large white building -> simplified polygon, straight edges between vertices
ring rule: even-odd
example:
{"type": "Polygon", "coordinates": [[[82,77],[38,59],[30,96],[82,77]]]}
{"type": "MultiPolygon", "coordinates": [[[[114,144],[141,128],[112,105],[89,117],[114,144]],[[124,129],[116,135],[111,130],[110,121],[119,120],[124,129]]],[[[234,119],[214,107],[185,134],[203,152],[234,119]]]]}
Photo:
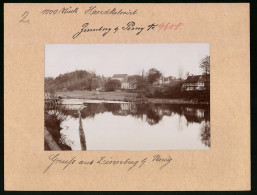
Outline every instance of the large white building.
{"type": "Polygon", "coordinates": [[[114,80],[119,80],[121,83],[121,89],[135,89],[136,87],[134,83],[133,82],[129,82],[128,75],[126,74],[114,74],[112,78],[114,80]]]}

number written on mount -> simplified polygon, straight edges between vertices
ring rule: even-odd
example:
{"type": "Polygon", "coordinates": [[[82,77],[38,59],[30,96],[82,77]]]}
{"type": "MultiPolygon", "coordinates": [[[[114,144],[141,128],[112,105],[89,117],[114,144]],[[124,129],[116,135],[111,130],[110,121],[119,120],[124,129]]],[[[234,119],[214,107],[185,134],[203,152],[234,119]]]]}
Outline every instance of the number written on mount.
{"type": "Polygon", "coordinates": [[[22,15],[21,17],[23,18],[18,22],[29,23],[29,21],[30,20],[26,19],[29,14],[29,11],[25,11],[22,15]]]}

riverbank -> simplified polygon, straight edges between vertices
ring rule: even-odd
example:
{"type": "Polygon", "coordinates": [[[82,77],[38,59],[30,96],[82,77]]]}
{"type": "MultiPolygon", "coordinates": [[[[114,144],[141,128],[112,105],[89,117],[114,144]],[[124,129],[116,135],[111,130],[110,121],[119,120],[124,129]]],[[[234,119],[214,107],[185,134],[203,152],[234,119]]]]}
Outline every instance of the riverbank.
{"type": "MultiPolygon", "coordinates": [[[[121,91],[101,92],[97,93],[93,91],[81,90],[73,90],[75,91],[60,92],[56,92],[56,95],[61,97],[64,99],[76,99],[93,100],[112,101],[135,102],[134,101],[138,100],[137,98],[138,94],[137,93],[121,91]]],[[[208,102],[205,102],[197,103],[193,101],[181,99],[176,99],[158,98],[147,98],[147,102],[150,103],[156,103],[175,104],[208,104],[208,102]]]]}
{"type": "Polygon", "coordinates": [[[137,93],[126,92],[122,91],[117,91],[103,92],[99,92],[99,94],[98,95],[95,91],[79,90],[73,90],[75,91],[60,92],[56,92],[56,95],[66,99],[80,99],[97,100],[101,100],[120,101],[132,101],[136,99],[137,95],[137,93]]]}

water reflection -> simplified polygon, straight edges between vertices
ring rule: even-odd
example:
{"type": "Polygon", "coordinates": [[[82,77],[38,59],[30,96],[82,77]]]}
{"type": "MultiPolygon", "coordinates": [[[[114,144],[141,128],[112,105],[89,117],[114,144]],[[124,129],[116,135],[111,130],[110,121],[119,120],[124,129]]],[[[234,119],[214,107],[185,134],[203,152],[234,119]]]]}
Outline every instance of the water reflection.
{"type": "Polygon", "coordinates": [[[60,132],[53,136],[58,145],[64,150],[154,150],[205,150],[210,148],[210,110],[208,105],[183,105],[161,104],[146,104],[124,103],[88,103],[84,106],[80,105],[64,105],[49,111],[45,115],[45,126],[53,132],[60,132]],[[56,124],[55,116],[62,117],[61,123],[56,124]],[[55,115],[51,115],[55,111],[55,115]],[[53,130],[56,126],[56,131],[53,130]]]}
{"type": "Polygon", "coordinates": [[[208,120],[206,123],[205,121],[201,128],[201,132],[200,136],[201,134],[201,138],[202,144],[203,142],[206,146],[210,147],[210,124],[208,120]]]}
{"type": "MultiPolygon", "coordinates": [[[[115,103],[88,103],[81,111],[81,115],[82,119],[89,118],[94,118],[98,114],[107,112],[111,112],[113,115],[126,116],[130,115],[134,117],[143,119],[143,116],[146,115],[146,121],[151,125],[156,125],[162,120],[163,116],[172,116],[176,114],[180,116],[185,116],[188,125],[191,123],[200,123],[203,121],[208,122],[210,119],[209,111],[210,113],[209,107],[204,105],[200,106],[187,105],[187,106],[183,105],[163,104],[146,104],[124,103],[119,104],[115,103]]],[[[79,116],[76,109],[78,105],[64,105],[68,109],[66,113],[74,118],[78,118],[79,116]]]]}
{"type": "Polygon", "coordinates": [[[61,124],[65,121],[67,120],[67,110],[61,107],[51,106],[46,106],[44,115],[45,119],[45,142],[44,144],[45,150],[52,150],[53,148],[56,150],[69,150],[73,149],[69,146],[73,144],[73,142],[69,139],[62,133],[61,132],[62,129],[61,124]]]}

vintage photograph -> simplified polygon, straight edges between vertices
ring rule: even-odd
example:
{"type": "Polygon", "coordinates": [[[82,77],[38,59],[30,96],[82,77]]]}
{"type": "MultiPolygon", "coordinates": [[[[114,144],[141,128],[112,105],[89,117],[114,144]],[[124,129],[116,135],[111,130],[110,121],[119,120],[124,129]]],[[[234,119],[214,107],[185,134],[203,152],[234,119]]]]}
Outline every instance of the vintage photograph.
{"type": "Polygon", "coordinates": [[[211,145],[210,120],[210,49],[208,43],[146,43],[142,44],[45,44],[44,109],[44,149],[53,151],[60,150],[111,150],[138,151],[161,150],[210,150],[211,145]]]}

